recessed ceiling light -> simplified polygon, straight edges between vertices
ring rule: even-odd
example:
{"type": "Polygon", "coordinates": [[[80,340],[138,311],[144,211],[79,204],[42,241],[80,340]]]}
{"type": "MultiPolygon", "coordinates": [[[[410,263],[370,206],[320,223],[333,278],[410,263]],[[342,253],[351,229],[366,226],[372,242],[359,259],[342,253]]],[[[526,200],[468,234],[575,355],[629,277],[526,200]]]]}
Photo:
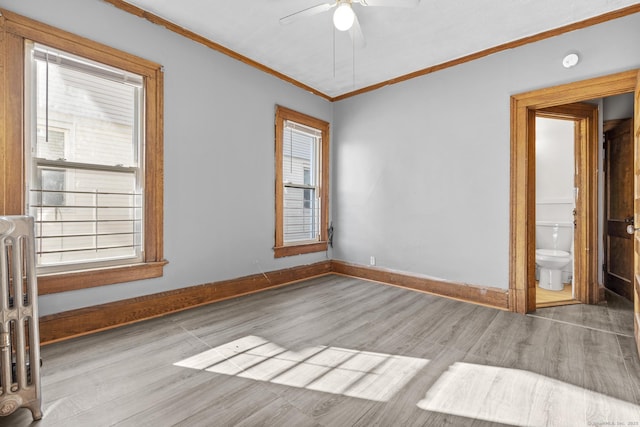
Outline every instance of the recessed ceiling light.
{"type": "Polygon", "coordinates": [[[563,60],[562,63],[565,68],[569,68],[573,67],[577,65],[579,61],[579,57],[576,53],[573,53],[566,55],[563,60]]]}

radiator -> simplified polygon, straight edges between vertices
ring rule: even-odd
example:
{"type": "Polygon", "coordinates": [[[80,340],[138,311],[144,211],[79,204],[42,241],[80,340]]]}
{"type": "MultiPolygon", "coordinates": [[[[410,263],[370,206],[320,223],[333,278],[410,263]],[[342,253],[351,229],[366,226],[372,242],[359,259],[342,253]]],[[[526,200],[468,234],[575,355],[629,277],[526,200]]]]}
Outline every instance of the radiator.
{"type": "Polygon", "coordinates": [[[0,392],[0,416],[6,416],[21,408],[29,408],[35,421],[42,418],[40,381],[40,353],[37,302],[37,282],[35,266],[34,237],[34,225],[33,218],[25,216],[0,216],[0,392]]]}

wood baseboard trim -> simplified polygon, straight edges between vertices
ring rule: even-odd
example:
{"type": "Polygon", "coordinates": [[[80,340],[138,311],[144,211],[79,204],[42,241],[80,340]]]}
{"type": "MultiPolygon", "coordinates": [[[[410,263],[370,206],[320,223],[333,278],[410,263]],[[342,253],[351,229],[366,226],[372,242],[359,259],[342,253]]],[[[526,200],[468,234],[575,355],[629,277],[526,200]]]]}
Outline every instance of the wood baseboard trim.
{"type": "Polygon", "coordinates": [[[505,310],[509,308],[508,290],[504,289],[477,286],[422,277],[404,273],[366,266],[352,264],[341,261],[332,260],[332,273],[378,282],[407,289],[414,290],[449,298],[505,310]]]}
{"type": "Polygon", "coordinates": [[[327,260],[322,262],[217,282],[200,285],[134,298],[43,316],[40,319],[40,338],[43,345],[97,332],[211,303],[283,286],[314,277],[331,274],[331,261],[327,260]]]}
{"type": "Polygon", "coordinates": [[[508,290],[470,285],[427,278],[404,273],[332,260],[322,262],[217,282],[205,284],[158,293],[44,316],[40,318],[40,341],[44,345],[125,325],[212,303],[283,286],[316,277],[332,274],[338,274],[427,293],[504,310],[508,310],[508,290]]]}

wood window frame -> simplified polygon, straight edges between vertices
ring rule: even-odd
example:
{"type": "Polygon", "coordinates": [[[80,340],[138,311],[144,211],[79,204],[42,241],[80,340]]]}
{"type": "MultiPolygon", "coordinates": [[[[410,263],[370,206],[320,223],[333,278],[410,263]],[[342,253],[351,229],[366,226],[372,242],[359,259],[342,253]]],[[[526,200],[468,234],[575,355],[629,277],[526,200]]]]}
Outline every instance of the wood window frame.
{"type": "Polygon", "coordinates": [[[143,76],[145,93],[144,187],[145,191],[144,204],[145,226],[144,257],[141,263],[41,275],[38,278],[40,295],[145,279],[163,276],[163,266],[168,262],[163,257],[163,71],[161,65],[5,10],[0,10],[0,93],[5,94],[0,101],[0,176],[2,180],[0,187],[0,215],[22,215],[25,210],[25,186],[24,121],[24,52],[26,40],[36,42],[143,76]]]}
{"type": "Polygon", "coordinates": [[[326,251],[328,247],[329,201],[329,136],[330,126],[328,122],[304,114],[279,105],[276,107],[275,130],[275,205],[276,209],[274,254],[276,258],[309,253],[326,251]],[[292,121],[318,130],[322,132],[320,149],[319,196],[321,203],[319,240],[311,242],[284,243],[284,202],[283,169],[283,145],[284,125],[286,121],[292,121]]]}

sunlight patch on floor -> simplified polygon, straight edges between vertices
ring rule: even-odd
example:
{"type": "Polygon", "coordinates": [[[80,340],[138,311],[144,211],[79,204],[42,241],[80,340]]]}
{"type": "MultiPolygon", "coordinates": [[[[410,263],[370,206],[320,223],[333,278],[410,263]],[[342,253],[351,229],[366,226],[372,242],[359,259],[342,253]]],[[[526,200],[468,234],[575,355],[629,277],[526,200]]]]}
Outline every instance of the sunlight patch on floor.
{"type": "Polygon", "coordinates": [[[326,346],[309,347],[299,351],[290,351],[261,337],[253,336],[246,336],[175,363],[174,365],[189,368],[294,387],[377,401],[387,401],[409,381],[422,368],[427,365],[428,360],[424,359],[326,346]]]}
{"type": "Polygon", "coordinates": [[[639,425],[634,423],[640,422],[640,406],[611,397],[538,374],[522,370],[458,362],[452,365],[429,390],[424,399],[417,404],[421,409],[518,426],[558,426],[581,425],[639,425]]]}

